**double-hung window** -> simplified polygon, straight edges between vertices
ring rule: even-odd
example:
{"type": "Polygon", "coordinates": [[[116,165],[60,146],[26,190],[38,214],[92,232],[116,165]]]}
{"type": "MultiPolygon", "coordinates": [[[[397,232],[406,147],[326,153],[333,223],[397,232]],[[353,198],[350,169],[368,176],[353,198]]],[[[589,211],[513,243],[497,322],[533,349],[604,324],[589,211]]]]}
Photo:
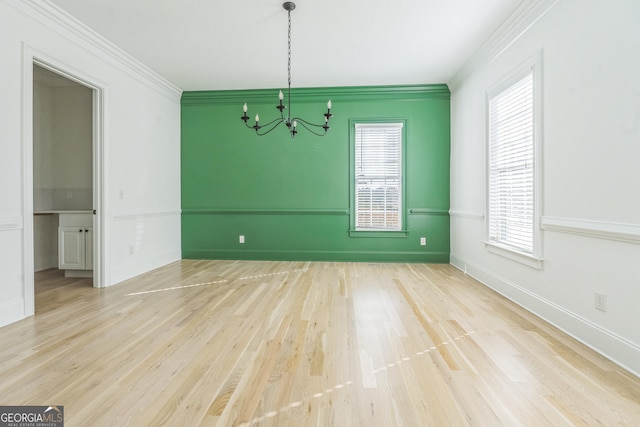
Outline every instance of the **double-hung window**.
{"type": "Polygon", "coordinates": [[[538,89],[539,79],[536,74],[536,63],[532,63],[514,75],[488,94],[488,243],[493,246],[510,252],[537,260],[539,256],[539,234],[537,230],[539,212],[538,205],[540,187],[538,145],[539,120],[538,89]]]}
{"type": "Polygon", "coordinates": [[[353,182],[352,193],[352,231],[401,231],[403,227],[403,136],[404,122],[354,122],[352,130],[353,134],[352,167],[353,182]]]}

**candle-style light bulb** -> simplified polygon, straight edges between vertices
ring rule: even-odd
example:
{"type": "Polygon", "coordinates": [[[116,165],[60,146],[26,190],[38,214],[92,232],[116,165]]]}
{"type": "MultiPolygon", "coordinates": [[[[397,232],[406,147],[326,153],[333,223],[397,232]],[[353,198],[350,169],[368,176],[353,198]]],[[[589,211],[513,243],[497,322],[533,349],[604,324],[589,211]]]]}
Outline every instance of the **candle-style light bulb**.
{"type": "Polygon", "coordinates": [[[279,100],[282,101],[284,97],[282,90],[280,90],[279,93],[279,100]]]}
{"type": "Polygon", "coordinates": [[[256,123],[260,122],[259,121],[259,116],[260,115],[256,114],[255,119],[256,123]]]}
{"type": "Polygon", "coordinates": [[[248,108],[247,103],[244,103],[243,107],[243,111],[245,114],[248,110],[248,108]]]}
{"type": "Polygon", "coordinates": [[[293,128],[295,129],[297,126],[297,120],[294,120],[293,123],[293,128]]]}
{"type": "Polygon", "coordinates": [[[330,99],[327,103],[327,108],[330,110],[332,108],[332,104],[330,99]]]}

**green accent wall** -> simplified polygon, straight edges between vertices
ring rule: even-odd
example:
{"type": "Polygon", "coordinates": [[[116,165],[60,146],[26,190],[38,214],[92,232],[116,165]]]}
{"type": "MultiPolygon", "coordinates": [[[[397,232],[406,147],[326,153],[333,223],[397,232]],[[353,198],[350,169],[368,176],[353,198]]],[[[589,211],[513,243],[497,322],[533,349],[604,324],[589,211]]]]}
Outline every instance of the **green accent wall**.
{"type": "Polygon", "coordinates": [[[259,112],[262,124],[277,117],[278,89],[263,90],[183,92],[181,106],[182,257],[188,259],[317,260],[386,262],[449,262],[449,214],[450,93],[446,85],[307,88],[292,89],[292,114],[321,124],[327,100],[332,99],[331,131],[324,137],[314,136],[301,127],[295,139],[291,139],[284,124],[266,136],[259,137],[241,121],[243,103],[248,102],[250,118],[259,112]],[[406,119],[406,226],[406,237],[387,237],[382,233],[353,237],[349,236],[350,214],[350,120],[406,119]],[[420,246],[421,236],[427,236],[427,246],[420,246]],[[239,235],[245,235],[245,244],[239,244],[239,235]]]}

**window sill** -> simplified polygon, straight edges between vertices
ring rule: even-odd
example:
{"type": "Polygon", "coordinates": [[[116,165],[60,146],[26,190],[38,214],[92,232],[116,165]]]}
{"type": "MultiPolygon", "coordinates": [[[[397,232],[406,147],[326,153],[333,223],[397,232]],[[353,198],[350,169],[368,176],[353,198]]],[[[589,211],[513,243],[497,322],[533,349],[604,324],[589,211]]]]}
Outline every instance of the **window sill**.
{"type": "Polygon", "coordinates": [[[406,238],[408,235],[408,231],[404,230],[393,230],[388,231],[376,230],[349,230],[349,237],[361,237],[384,238],[406,238]]]}
{"type": "Polygon", "coordinates": [[[511,248],[492,242],[484,241],[485,246],[489,252],[501,256],[528,266],[535,269],[541,270],[543,267],[543,259],[532,255],[523,253],[511,248]]]}

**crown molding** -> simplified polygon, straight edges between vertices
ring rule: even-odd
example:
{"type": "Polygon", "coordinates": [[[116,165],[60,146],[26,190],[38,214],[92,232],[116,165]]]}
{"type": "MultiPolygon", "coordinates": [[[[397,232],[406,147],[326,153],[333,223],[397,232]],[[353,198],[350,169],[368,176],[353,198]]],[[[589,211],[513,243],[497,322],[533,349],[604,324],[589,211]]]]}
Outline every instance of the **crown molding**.
{"type": "Polygon", "coordinates": [[[488,64],[496,58],[517,40],[532,26],[556,5],[561,0],[525,0],[489,38],[481,46],[457,72],[453,76],[448,82],[449,87],[453,93],[460,88],[468,77],[476,70],[482,66],[488,64]]]}
{"type": "Polygon", "coordinates": [[[89,27],[48,0],[1,0],[25,15],[35,20],[64,37],[73,41],[79,41],[81,45],[91,48],[90,50],[132,77],[163,95],[173,100],[179,100],[182,93],[182,90],[100,35],[89,27]]]}
{"type": "MultiPolygon", "coordinates": [[[[329,98],[333,101],[348,102],[366,100],[379,100],[400,99],[404,100],[432,98],[450,99],[450,91],[446,84],[427,84],[421,85],[373,86],[325,87],[317,88],[291,88],[291,100],[295,102],[312,102],[325,101],[329,98]]],[[[251,89],[249,90],[186,91],[182,93],[181,105],[222,104],[235,104],[245,102],[268,103],[276,99],[279,89],[251,89]]]]}

